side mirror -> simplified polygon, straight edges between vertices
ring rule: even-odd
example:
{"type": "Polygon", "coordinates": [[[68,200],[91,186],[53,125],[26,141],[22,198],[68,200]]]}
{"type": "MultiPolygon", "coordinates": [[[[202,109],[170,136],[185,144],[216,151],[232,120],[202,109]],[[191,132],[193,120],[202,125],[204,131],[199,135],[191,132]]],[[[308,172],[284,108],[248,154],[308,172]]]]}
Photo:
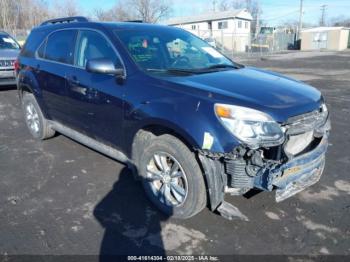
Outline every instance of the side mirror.
{"type": "Polygon", "coordinates": [[[98,59],[94,59],[88,60],[86,65],[86,69],[88,72],[104,74],[108,74],[115,75],[119,77],[125,76],[124,75],[124,69],[122,68],[116,68],[112,61],[108,59],[104,58],[100,58],[98,59]]]}

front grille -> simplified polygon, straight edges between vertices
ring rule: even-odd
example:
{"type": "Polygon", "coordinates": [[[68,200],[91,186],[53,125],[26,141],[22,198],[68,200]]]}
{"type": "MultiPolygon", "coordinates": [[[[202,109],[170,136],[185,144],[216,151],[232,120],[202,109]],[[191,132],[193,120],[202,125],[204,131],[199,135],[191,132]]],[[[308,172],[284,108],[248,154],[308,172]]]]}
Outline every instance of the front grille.
{"type": "Polygon", "coordinates": [[[0,60],[0,67],[13,67],[15,62],[15,60],[0,60]]]}
{"type": "Polygon", "coordinates": [[[314,132],[316,129],[322,126],[327,122],[328,112],[323,104],[319,109],[305,114],[289,118],[287,122],[284,126],[286,129],[287,140],[284,145],[284,150],[286,154],[291,155],[296,155],[305,150],[312,142],[315,139],[314,132]]]}
{"type": "Polygon", "coordinates": [[[306,132],[311,131],[325,124],[328,116],[328,111],[326,111],[325,107],[321,106],[319,109],[308,113],[296,116],[289,118],[287,122],[284,126],[287,130],[287,134],[294,135],[301,134],[306,132]]]}

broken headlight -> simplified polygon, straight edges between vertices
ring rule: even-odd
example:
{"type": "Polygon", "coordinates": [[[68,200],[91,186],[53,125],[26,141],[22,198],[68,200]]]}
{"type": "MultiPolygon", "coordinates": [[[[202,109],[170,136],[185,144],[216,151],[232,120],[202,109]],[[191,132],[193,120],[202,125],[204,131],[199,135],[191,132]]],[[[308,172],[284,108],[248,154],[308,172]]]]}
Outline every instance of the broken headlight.
{"type": "Polygon", "coordinates": [[[216,115],[224,126],[237,138],[244,143],[253,148],[275,146],[282,144],[285,138],[284,133],[278,123],[273,120],[270,116],[262,112],[250,108],[223,104],[215,104],[215,111],[216,115]]]}

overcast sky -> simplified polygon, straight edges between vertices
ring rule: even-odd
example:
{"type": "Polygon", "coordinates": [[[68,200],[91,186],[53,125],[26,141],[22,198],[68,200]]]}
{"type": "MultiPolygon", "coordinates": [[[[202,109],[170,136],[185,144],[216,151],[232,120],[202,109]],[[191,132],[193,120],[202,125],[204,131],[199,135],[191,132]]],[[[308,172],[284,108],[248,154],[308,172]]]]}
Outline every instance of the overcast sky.
{"type": "MultiPolygon", "coordinates": [[[[262,18],[268,22],[268,24],[273,25],[289,20],[298,19],[299,11],[299,0],[259,0],[263,11],[262,18]]],[[[320,6],[324,4],[327,5],[326,14],[327,19],[341,15],[349,17],[350,4],[350,0],[304,0],[304,21],[310,23],[317,23],[321,14],[320,6]]],[[[212,0],[172,0],[174,4],[173,5],[174,10],[172,14],[173,17],[178,16],[186,16],[206,12],[212,9],[212,0]]],[[[87,13],[91,13],[94,8],[110,8],[119,0],[76,0],[79,4],[87,13]]]]}

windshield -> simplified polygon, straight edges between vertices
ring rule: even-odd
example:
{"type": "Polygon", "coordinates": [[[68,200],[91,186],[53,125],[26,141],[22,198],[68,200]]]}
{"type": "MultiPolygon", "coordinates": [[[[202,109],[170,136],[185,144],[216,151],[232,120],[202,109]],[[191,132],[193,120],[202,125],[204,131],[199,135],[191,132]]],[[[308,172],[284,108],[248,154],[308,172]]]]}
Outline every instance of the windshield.
{"type": "Polygon", "coordinates": [[[114,31],[126,48],[135,62],[144,70],[152,72],[173,72],[177,70],[182,72],[201,73],[219,70],[225,70],[235,68],[239,66],[224,56],[205,41],[183,30],[175,28],[154,28],[150,29],[146,29],[140,29],[118,30],[114,31]]]}
{"type": "Polygon", "coordinates": [[[20,47],[18,43],[11,37],[8,35],[0,35],[0,49],[20,49],[20,47]]]}

